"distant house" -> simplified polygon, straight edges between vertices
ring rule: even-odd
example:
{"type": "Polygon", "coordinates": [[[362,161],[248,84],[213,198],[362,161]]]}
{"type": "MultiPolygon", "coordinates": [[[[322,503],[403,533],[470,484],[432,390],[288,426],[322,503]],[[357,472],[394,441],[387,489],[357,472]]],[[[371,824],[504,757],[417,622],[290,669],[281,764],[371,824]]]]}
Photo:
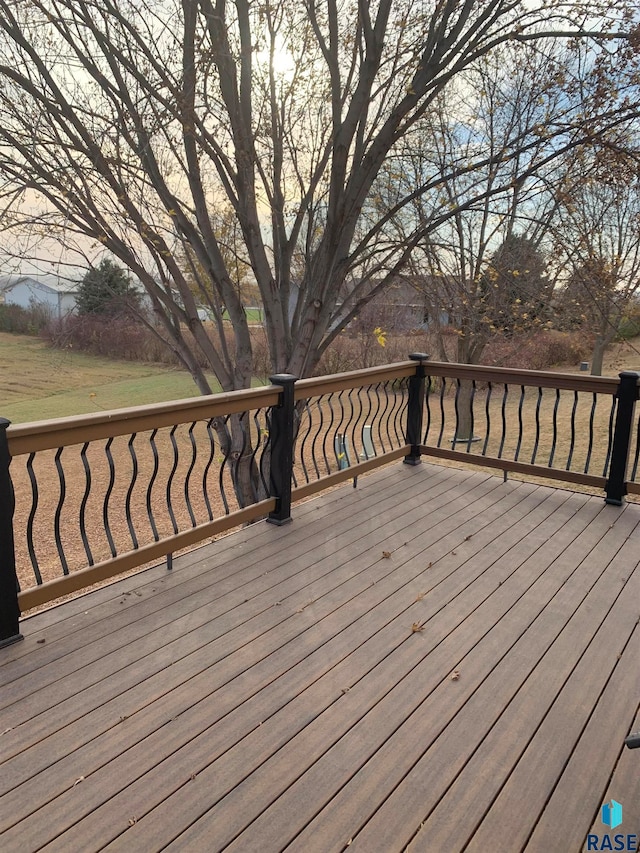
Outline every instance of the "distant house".
{"type": "Polygon", "coordinates": [[[35,305],[44,307],[55,317],[61,318],[75,310],[78,287],[78,282],[63,279],[53,274],[43,274],[23,275],[16,274],[0,276],[0,300],[8,304],[13,304],[27,309],[35,305]]]}
{"type": "MultiPolygon", "coordinates": [[[[435,325],[446,326],[450,323],[451,314],[446,280],[430,276],[399,276],[378,293],[360,314],[367,324],[376,323],[386,329],[398,331],[427,330],[435,325]]],[[[375,286],[377,282],[371,281],[371,287],[375,286]]]]}

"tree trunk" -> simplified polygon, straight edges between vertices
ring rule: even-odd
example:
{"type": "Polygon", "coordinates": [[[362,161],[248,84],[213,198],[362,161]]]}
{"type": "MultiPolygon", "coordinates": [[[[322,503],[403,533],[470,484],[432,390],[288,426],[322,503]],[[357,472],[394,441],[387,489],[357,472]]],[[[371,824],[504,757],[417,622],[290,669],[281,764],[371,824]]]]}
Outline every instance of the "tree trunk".
{"type": "Polygon", "coordinates": [[[602,336],[598,336],[595,341],[592,353],[591,368],[591,375],[596,376],[602,376],[603,360],[607,345],[607,341],[602,336]]]}
{"type": "Polygon", "coordinates": [[[456,449],[456,445],[473,439],[473,413],[472,409],[473,397],[473,388],[471,380],[461,380],[456,395],[455,407],[456,417],[456,427],[453,441],[454,449],[456,449]]]}
{"type": "Polygon", "coordinates": [[[222,418],[215,418],[212,425],[217,434],[223,455],[228,461],[235,495],[240,508],[244,508],[269,497],[263,481],[269,482],[268,457],[263,460],[262,478],[259,470],[260,460],[254,453],[256,442],[260,442],[262,436],[251,436],[251,426],[252,414],[248,412],[230,416],[227,422],[222,418]]]}

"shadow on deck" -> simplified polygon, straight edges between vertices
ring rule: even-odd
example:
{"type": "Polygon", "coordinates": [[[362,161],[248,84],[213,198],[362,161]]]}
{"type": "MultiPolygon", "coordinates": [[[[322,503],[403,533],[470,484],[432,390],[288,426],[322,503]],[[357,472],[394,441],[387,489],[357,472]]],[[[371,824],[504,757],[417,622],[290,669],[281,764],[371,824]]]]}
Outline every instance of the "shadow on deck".
{"type": "Polygon", "coordinates": [[[261,851],[404,851],[578,851],[586,848],[586,833],[605,834],[599,807],[612,797],[624,806],[623,824],[612,832],[637,833],[640,829],[640,756],[623,748],[624,737],[638,724],[640,628],[640,506],[608,507],[601,498],[424,463],[415,469],[396,464],[297,508],[295,521],[283,529],[260,523],[175,560],[172,573],[160,566],[25,620],[25,642],[0,650],[0,845],[3,853],[34,851],[261,851]]]}

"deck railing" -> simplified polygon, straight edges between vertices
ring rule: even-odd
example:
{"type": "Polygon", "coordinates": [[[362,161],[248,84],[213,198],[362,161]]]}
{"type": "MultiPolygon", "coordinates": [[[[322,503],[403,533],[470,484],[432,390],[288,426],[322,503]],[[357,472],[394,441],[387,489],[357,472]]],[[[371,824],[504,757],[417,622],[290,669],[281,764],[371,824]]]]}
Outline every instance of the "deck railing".
{"type": "Polygon", "coordinates": [[[415,354],[405,363],[298,381],[287,375],[274,376],[270,387],[16,426],[0,419],[0,645],[19,639],[19,613],[164,557],[171,569],[174,552],[261,517],[279,525],[291,520],[291,503],[350,478],[397,459],[417,465],[423,455],[469,463],[558,480],[605,490],[607,502],[620,504],[628,492],[639,494],[640,425],[634,416],[639,374],[625,372],[617,379],[430,362],[425,354],[415,354]]]}

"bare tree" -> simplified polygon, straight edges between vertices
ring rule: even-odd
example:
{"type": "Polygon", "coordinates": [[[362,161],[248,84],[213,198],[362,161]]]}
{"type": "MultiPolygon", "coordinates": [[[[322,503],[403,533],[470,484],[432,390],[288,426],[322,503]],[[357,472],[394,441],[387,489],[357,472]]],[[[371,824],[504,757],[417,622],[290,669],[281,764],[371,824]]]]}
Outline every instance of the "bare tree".
{"type": "MultiPolygon", "coordinates": [[[[409,233],[405,242],[391,246],[384,237],[390,210],[371,220],[373,187],[379,175],[457,77],[503,44],[515,43],[523,55],[545,50],[550,38],[582,39],[615,58],[619,38],[626,45],[631,28],[623,2],[593,3],[501,0],[423,3],[395,0],[341,4],[308,0],[303,2],[227,0],[104,0],[79,3],[74,0],[0,0],[0,168],[5,177],[5,229],[27,225],[44,233],[94,240],[131,269],[144,285],[175,350],[203,393],[211,391],[200,362],[208,363],[225,390],[247,387],[251,379],[251,337],[242,302],[212,211],[230,204],[242,242],[241,261],[249,265],[260,293],[273,369],[303,375],[311,371],[334,336],[407,261],[421,233],[409,233]],[[197,303],[181,262],[189,250],[202,271],[214,310],[224,305],[233,325],[234,343],[215,345],[198,318],[197,303]]],[[[620,99],[603,102],[588,131],[628,120],[636,108],[620,99]]],[[[435,172],[395,200],[396,211],[447,182],[435,172]]],[[[514,147],[497,157],[480,151],[456,170],[471,175],[489,162],[519,158],[514,147]]],[[[566,137],[582,128],[581,116],[565,114],[561,133],[566,137]]],[[[527,171],[526,153],[533,141],[522,131],[520,169],[527,171]]],[[[457,201],[440,216],[439,224],[457,214],[457,201]]]]}
{"type": "Polygon", "coordinates": [[[517,47],[506,44],[460,75],[457,82],[440,95],[422,137],[422,146],[407,151],[404,163],[408,182],[420,183],[436,172],[442,176],[437,186],[416,198],[393,219],[400,241],[421,230],[410,263],[414,282],[423,289],[429,308],[431,330],[435,333],[440,357],[445,360],[450,356],[443,342],[453,328],[456,333],[455,360],[465,363],[479,363],[487,344],[496,333],[531,330],[541,323],[540,303],[547,299],[553,284],[545,269],[541,251],[558,205],[551,189],[561,174],[557,167],[558,152],[572,147],[575,135],[556,132],[550,119],[564,126],[575,107],[564,89],[564,77],[558,73],[572,63],[572,54],[549,45],[545,52],[523,57],[517,47]],[[469,171],[463,167],[480,153],[485,155],[484,163],[469,171]]]}
{"type": "Polygon", "coordinates": [[[592,375],[601,375],[605,350],[616,335],[625,310],[640,289],[640,166],[637,158],[631,156],[634,146],[633,140],[626,138],[623,153],[617,145],[610,148],[595,146],[578,150],[568,164],[566,177],[557,194],[560,203],[554,233],[558,255],[567,272],[559,303],[563,321],[591,332],[594,337],[591,367],[592,375]]]}

